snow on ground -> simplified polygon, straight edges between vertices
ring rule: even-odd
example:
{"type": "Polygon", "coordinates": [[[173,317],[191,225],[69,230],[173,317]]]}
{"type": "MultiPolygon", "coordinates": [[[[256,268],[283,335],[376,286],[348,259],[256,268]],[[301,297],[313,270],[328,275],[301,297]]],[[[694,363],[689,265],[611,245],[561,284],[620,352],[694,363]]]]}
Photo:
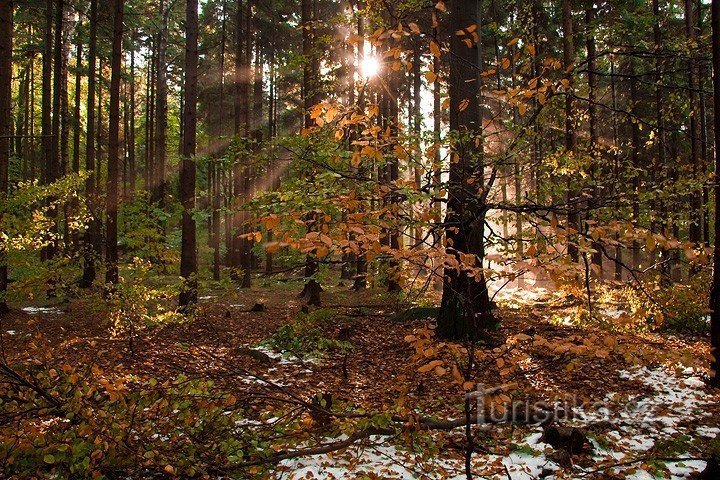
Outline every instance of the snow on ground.
{"type": "Polygon", "coordinates": [[[36,307],[28,306],[30,307],[25,307],[20,310],[28,314],[55,314],[60,315],[65,313],[59,308],[55,307],[36,307]]]}
{"type": "MultiPolygon", "coordinates": [[[[606,421],[610,429],[600,436],[589,435],[593,447],[592,458],[596,464],[584,467],[575,466],[573,471],[564,474],[581,477],[599,468],[608,474],[624,469],[628,479],[639,480],[663,478],[640,468],[645,462],[629,463],[648,455],[648,451],[661,442],[681,438],[706,440],[720,432],[719,420],[707,412],[707,407],[718,402],[718,396],[704,390],[702,380],[689,369],[668,370],[641,367],[619,372],[619,379],[639,381],[651,391],[646,395],[626,395],[619,391],[611,392],[591,410],[575,410],[576,418],[570,422],[578,428],[606,421]],[[620,462],[628,464],[615,468],[608,468],[620,462]]],[[[373,437],[366,444],[352,446],[345,451],[305,458],[282,461],[275,473],[277,479],[330,479],[355,478],[370,473],[389,479],[465,479],[463,459],[455,451],[452,455],[442,452],[436,457],[424,458],[382,437],[373,437]]],[[[516,451],[505,456],[474,454],[473,467],[475,475],[487,478],[521,480],[539,478],[541,474],[553,479],[551,472],[559,468],[549,457],[553,452],[553,448],[542,442],[542,428],[536,425],[517,445],[516,451]]],[[[705,462],[699,459],[665,463],[669,474],[666,478],[687,478],[705,468],[705,462]]],[[[679,453],[673,457],[694,456],[689,454],[679,453]]]]}
{"type": "MultiPolygon", "coordinates": [[[[335,479],[358,478],[368,474],[373,474],[383,478],[400,480],[425,479],[459,480],[465,479],[464,464],[461,458],[424,457],[418,453],[411,452],[388,443],[384,437],[376,436],[370,438],[368,444],[350,447],[346,452],[284,461],[279,464],[275,477],[291,480],[310,479],[335,479]]],[[[544,470],[555,470],[559,467],[542,454],[542,450],[550,446],[540,442],[541,432],[538,431],[527,437],[521,445],[523,452],[514,452],[504,457],[496,455],[473,455],[473,470],[476,475],[481,475],[485,478],[507,479],[506,468],[513,480],[529,480],[538,478],[544,470]],[[536,450],[531,453],[524,450],[536,450]]],[[[342,440],[347,437],[338,437],[334,441],[342,440]]]]}
{"type": "MultiPolygon", "coordinates": [[[[616,428],[603,436],[607,444],[601,446],[597,440],[591,439],[594,447],[594,459],[598,462],[613,459],[624,462],[646,455],[658,442],[678,441],[691,442],[693,438],[715,436],[720,430],[717,425],[720,420],[713,417],[708,408],[718,402],[717,396],[704,390],[704,382],[690,369],[678,369],[674,371],[662,368],[652,369],[644,367],[618,372],[621,379],[639,381],[654,393],[647,395],[625,395],[620,392],[613,392],[604,397],[608,408],[592,412],[580,411],[586,422],[607,420],[616,428]]],[[[694,472],[702,471],[706,464],[702,461],[685,461],[681,462],[670,462],[666,465],[674,478],[686,478],[694,472]]],[[[654,477],[647,472],[640,470],[626,478],[639,480],[654,477]]],[[[639,465],[629,465],[634,468],[639,465]]]]}

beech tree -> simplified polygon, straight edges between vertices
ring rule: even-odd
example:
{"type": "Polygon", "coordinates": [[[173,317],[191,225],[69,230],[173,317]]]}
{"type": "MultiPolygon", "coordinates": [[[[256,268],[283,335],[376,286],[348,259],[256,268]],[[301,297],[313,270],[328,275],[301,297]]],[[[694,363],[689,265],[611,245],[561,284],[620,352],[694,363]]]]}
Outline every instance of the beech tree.
{"type": "MultiPolygon", "coordinates": [[[[452,266],[445,269],[442,302],[438,319],[438,330],[444,337],[461,339],[476,336],[480,329],[489,327],[493,320],[487,285],[483,271],[486,204],[483,190],[485,182],[485,168],[483,160],[482,141],[478,142],[477,137],[482,137],[482,115],[479,99],[482,90],[483,52],[481,36],[474,46],[470,46],[457,34],[450,37],[450,76],[449,83],[450,105],[450,128],[457,136],[454,140],[449,176],[447,211],[444,223],[447,248],[457,261],[459,268],[452,266]],[[466,189],[471,178],[476,190],[470,195],[466,189]]],[[[482,10],[475,1],[464,0],[453,4],[450,13],[450,28],[452,32],[463,31],[480,33],[482,24],[482,10]]]]}

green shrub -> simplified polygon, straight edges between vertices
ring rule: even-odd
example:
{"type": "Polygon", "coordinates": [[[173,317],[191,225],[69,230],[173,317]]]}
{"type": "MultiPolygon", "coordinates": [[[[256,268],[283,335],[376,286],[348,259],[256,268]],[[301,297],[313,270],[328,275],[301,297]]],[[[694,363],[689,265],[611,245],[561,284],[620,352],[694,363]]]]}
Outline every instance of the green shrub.
{"type": "Polygon", "coordinates": [[[349,342],[332,338],[328,334],[337,317],[337,313],[329,309],[321,309],[306,314],[301,312],[295,320],[279,328],[277,332],[273,335],[268,343],[273,348],[280,351],[286,351],[300,357],[307,355],[320,357],[330,351],[337,350],[344,351],[353,347],[349,342]]]}

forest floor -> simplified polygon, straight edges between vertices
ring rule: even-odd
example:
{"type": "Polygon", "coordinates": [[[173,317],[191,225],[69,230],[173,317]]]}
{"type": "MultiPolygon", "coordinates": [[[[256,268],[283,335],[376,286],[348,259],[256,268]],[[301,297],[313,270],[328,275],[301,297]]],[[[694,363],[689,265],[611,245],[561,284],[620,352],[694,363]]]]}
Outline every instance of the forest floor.
{"type": "MultiPolygon", "coordinates": [[[[127,333],[112,334],[104,307],[97,301],[77,299],[61,304],[26,305],[2,319],[1,353],[9,365],[32,361],[39,343],[56,365],[94,364],[109,376],[127,375],[164,381],[179,377],[208,379],[240,399],[247,427],[266,427],[285,421],[287,412],[261,398],[281,398],[309,402],[322,397],[328,410],[346,412],[400,412],[442,420],[462,418],[467,379],[488,387],[508,388],[508,397],[526,402],[564,403],[556,424],[576,428],[589,442],[579,448],[551,446],[543,425],[521,421],[478,426],[471,463],[476,478],[686,478],[705,469],[711,443],[720,432],[720,395],[705,388],[703,380],[709,344],[701,338],[653,333],[621,333],[596,326],[570,324],[562,319],[570,317],[576,306],[558,295],[514,291],[498,299],[499,330],[492,332],[489,346],[478,346],[475,371],[459,380],[455,369],[466,364],[459,352],[433,337],[432,311],[419,309],[412,315],[396,315],[409,307],[378,291],[353,292],[346,286],[324,286],[322,315],[302,315],[301,282],[265,279],[249,290],[204,292],[194,319],[137,328],[132,338],[132,351],[127,333]],[[323,337],[311,345],[325,347],[311,351],[279,351],[277,336],[285,325],[301,325],[299,318],[312,318],[323,337]],[[251,311],[256,302],[264,304],[264,311],[251,311]]],[[[346,448],[313,456],[278,459],[262,475],[287,478],[465,478],[463,429],[440,428],[423,433],[422,439],[405,435],[368,435],[346,448]]],[[[318,429],[316,417],[295,446],[301,448],[344,441],[351,430],[333,428],[333,422],[343,422],[342,415],[318,429]]],[[[499,404],[509,399],[500,394],[499,404]]]]}

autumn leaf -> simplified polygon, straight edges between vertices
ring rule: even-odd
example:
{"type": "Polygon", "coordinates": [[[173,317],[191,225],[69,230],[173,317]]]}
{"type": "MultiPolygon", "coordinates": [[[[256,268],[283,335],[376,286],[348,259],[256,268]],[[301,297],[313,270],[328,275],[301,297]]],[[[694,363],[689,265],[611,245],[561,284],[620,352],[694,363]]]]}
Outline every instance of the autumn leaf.
{"type": "Polygon", "coordinates": [[[418,368],[418,372],[421,373],[425,373],[430,371],[440,366],[444,363],[442,360],[434,360],[418,368]]]}
{"type": "Polygon", "coordinates": [[[439,44],[433,40],[433,41],[430,42],[430,48],[431,54],[437,58],[441,58],[441,50],[439,44]]]}

